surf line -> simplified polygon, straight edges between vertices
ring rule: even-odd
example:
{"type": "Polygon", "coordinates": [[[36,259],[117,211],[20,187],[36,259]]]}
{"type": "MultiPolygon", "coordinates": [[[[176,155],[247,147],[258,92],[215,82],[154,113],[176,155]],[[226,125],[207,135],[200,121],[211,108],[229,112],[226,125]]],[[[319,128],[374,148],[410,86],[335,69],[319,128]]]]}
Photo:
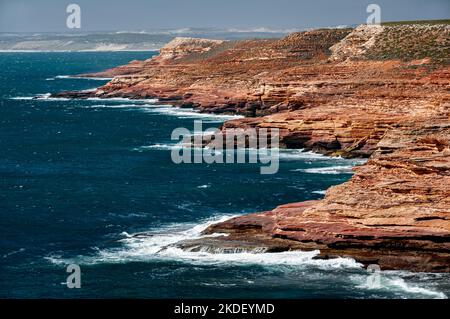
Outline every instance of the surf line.
{"type": "Polygon", "coordinates": [[[180,127],[173,130],[171,139],[179,141],[180,148],[174,148],[171,153],[172,161],[177,164],[186,163],[219,163],[234,164],[253,163],[270,164],[267,166],[260,166],[260,174],[274,174],[278,172],[279,168],[279,148],[280,134],[278,128],[225,128],[222,130],[215,128],[208,128],[204,132],[201,119],[194,122],[194,133],[185,127],[180,127]]]}

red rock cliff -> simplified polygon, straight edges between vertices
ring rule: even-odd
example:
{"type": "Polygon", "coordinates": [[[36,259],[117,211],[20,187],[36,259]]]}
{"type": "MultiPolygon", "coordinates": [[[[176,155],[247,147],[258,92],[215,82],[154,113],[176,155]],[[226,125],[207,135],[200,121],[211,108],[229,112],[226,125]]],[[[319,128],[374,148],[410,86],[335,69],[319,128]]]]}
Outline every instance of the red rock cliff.
{"type": "Polygon", "coordinates": [[[176,105],[196,107],[200,112],[238,113],[250,116],[244,119],[226,122],[223,127],[278,127],[281,131],[281,144],[287,147],[311,149],[325,154],[370,158],[366,164],[355,169],[355,174],[349,182],[330,188],[323,200],[283,205],[269,212],[244,216],[210,227],[207,232],[228,232],[229,236],[179,244],[188,250],[199,246],[263,248],[269,251],[296,249],[321,249],[320,257],[349,256],[366,264],[377,263],[384,269],[409,269],[417,271],[450,271],[450,62],[449,58],[450,30],[448,24],[413,24],[409,25],[363,26],[353,29],[329,29],[295,33],[279,40],[221,41],[178,39],[163,48],[160,56],[104,72],[100,76],[117,75],[113,80],[93,93],[67,92],[59,95],[81,97],[89,95],[104,97],[158,98],[176,105]]]}

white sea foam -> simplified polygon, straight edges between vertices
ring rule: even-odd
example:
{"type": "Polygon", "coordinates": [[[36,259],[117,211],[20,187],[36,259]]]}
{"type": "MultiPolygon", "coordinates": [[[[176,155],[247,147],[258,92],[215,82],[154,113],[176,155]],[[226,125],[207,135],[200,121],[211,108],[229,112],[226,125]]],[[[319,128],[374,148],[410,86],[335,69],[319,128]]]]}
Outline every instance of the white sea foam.
{"type": "Polygon", "coordinates": [[[40,100],[53,101],[65,101],[69,100],[68,98],[56,97],[51,97],[51,93],[47,93],[43,94],[40,94],[36,96],[36,99],[40,100]]]}
{"type": "Polygon", "coordinates": [[[23,248],[20,248],[20,249],[12,251],[3,255],[3,258],[7,258],[13,255],[24,252],[27,249],[23,248]]]}
{"type": "Polygon", "coordinates": [[[36,97],[24,96],[19,96],[17,97],[12,97],[9,99],[14,100],[32,100],[36,97]]]}
{"type": "Polygon", "coordinates": [[[97,87],[89,89],[81,90],[81,92],[87,92],[85,93],[94,92],[97,90],[97,87]]]}
{"type": "Polygon", "coordinates": [[[296,160],[300,159],[315,160],[319,160],[334,159],[321,154],[320,154],[309,151],[305,151],[302,149],[279,149],[279,153],[280,159],[285,160],[296,160]]]}
{"type": "MultiPolygon", "coordinates": [[[[133,99],[121,97],[102,98],[98,97],[92,97],[85,99],[69,98],[51,98],[51,93],[44,94],[40,94],[35,96],[27,96],[13,97],[10,99],[19,100],[44,100],[48,101],[77,100],[95,101],[114,102],[132,103],[136,104],[141,103],[153,104],[151,108],[147,105],[148,109],[146,111],[150,113],[160,114],[164,114],[186,119],[201,119],[206,122],[222,122],[227,120],[243,118],[243,116],[237,115],[230,115],[207,113],[201,113],[191,108],[183,108],[167,105],[156,104],[159,99],[133,99]]],[[[87,105],[81,106],[86,108],[93,107],[116,107],[112,105],[87,105]]],[[[85,90],[85,92],[94,90],[94,89],[85,90]]]]}
{"type": "MultiPolygon", "coordinates": [[[[330,162],[335,163],[336,161],[348,164],[344,166],[334,166],[318,168],[304,169],[295,169],[290,171],[300,171],[319,174],[340,174],[346,172],[351,173],[352,165],[356,165],[364,162],[366,160],[349,160],[340,158],[330,157],[308,151],[304,151],[301,149],[276,149],[280,160],[295,161],[295,160],[306,161],[311,161],[330,162]],[[340,170],[342,172],[336,172],[340,170]]],[[[178,150],[184,147],[189,147],[189,145],[175,144],[170,144],[158,143],[151,145],[139,147],[132,149],[136,151],[155,150],[178,150]]],[[[258,153],[262,150],[254,148],[238,148],[233,151],[239,153],[251,154],[252,153],[258,153]]],[[[208,135],[198,133],[191,136],[200,135],[208,135]]],[[[223,152],[216,150],[217,155],[223,152]]],[[[195,147],[192,149],[202,149],[199,147],[195,147]]],[[[265,149],[269,153],[270,155],[270,150],[265,149]]],[[[208,150],[208,147],[204,148],[208,150]]]]}
{"type": "Polygon", "coordinates": [[[133,109],[137,108],[144,109],[153,107],[152,105],[144,104],[96,104],[94,105],[84,105],[79,107],[84,108],[116,108],[133,109]]]}
{"type": "Polygon", "coordinates": [[[316,168],[299,169],[291,170],[291,171],[308,173],[313,174],[350,174],[354,172],[352,170],[353,166],[351,165],[339,165],[337,166],[322,167],[316,168]]]}
{"type": "Polygon", "coordinates": [[[408,293],[422,295],[432,297],[430,298],[446,299],[447,297],[444,293],[425,288],[412,285],[406,283],[404,279],[397,277],[398,278],[393,277],[395,278],[387,278],[387,281],[386,286],[388,289],[392,288],[396,289],[400,289],[408,293]]]}
{"type": "Polygon", "coordinates": [[[133,99],[121,97],[102,98],[96,97],[91,97],[83,100],[92,101],[103,101],[120,102],[139,103],[155,103],[159,100],[155,99],[133,99]]]}
{"type": "Polygon", "coordinates": [[[147,112],[156,113],[170,115],[175,116],[179,118],[185,118],[189,119],[196,118],[202,119],[208,121],[222,121],[234,119],[243,118],[243,116],[235,115],[211,114],[213,113],[201,113],[191,108],[182,108],[170,106],[163,106],[149,110],[147,112]]]}
{"type": "Polygon", "coordinates": [[[148,232],[139,234],[130,234],[124,231],[121,235],[125,238],[120,240],[122,247],[111,249],[99,250],[92,256],[80,256],[70,259],[65,259],[58,256],[49,256],[45,258],[49,261],[56,264],[78,263],[82,264],[123,263],[138,261],[175,260],[193,264],[206,264],[210,265],[223,264],[247,265],[254,264],[271,266],[280,265],[308,267],[316,267],[322,269],[353,268],[361,268],[360,264],[349,258],[339,258],[324,260],[313,258],[318,255],[319,251],[304,252],[300,251],[292,251],[276,253],[260,253],[259,249],[252,252],[220,253],[210,253],[206,251],[194,252],[186,251],[172,245],[183,240],[197,239],[203,237],[226,236],[222,234],[215,234],[207,236],[202,235],[202,231],[212,224],[226,220],[235,216],[221,216],[223,217],[209,219],[197,225],[189,224],[175,224],[148,232]]]}
{"type": "Polygon", "coordinates": [[[179,144],[166,144],[160,143],[162,144],[157,143],[159,144],[147,145],[149,146],[143,146],[136,148],[132,149],[136,151],[155,150],[168,150],[181,149],[183,146],[179,144]]]}
{"type": "Polygon", "coordinates": [[[64,79],[76,79],[93,80],[99,80],[103,81],[107,80],[111,80],[114,78],[106,77],[83,77],[79,76],[63,75],[58,75],[54,77],[46,79],[47,80],[64,79]]]}
{"type": "MultiPolygon", "coordinates": [[[[333,162],[345,164],[345,166],[349,166],[349,164],[354,165],[361,165],[367,162],[367,159],[347,159],[340,157],[334,157],[328,156],[310,151],[306,151],[303,149],[279,149],[279,153],[280,159],[285,161],[302,159],[303,160],[308,160],[312,162],[323,161],[329,162],[333,162]]],[[[300,170],[292,170],[295,171],[302,171],[300,170]]]]}
{"type": "MultiPolygon", "coordinates": [[[[416,284],[408,283],[402,278],[400,276],[401,273],[408,274],[407,272],[391,272],[387,271],[379,273],[379,283],[377,284],[369,283],[368,278],[371,274],[366,276],[362,275],[356,275],[350,276],[351,280],[356,283],[356,288],[361,289],[375,291],[373,292],[381,291],[379,292],[387,291],[405,297],[427,298],[446,299],[448,298],[443,292],[437,291],[429,287],[420,287],[416,284]]],[[[420,274],[414,274],[414,276],[420,276],[420,274]]]]}
{"type": "MultiPolygon", "coordinates": [[[[200,147],[191,147],[190,145],[176,144],[172,144],[159,143],[151,145],[138,147],[131,150],[135,151],[142,152],[150,150],[165,150],[163,151],[171,150],[169,151],[176,150],[180,150],[183,148],[188,148],[192,150],[201,150],[204,148],[200,147]]],[[[216,151],[216,153],[220,154],[222,152],[216,151]]]]}
{"type": "Polygon", "coordinates": [[[53,101],[67,101],[71,99],[65,98],[55,97],[51,97],[51,93],[46,93],[44,94],[38,94],[35,96],[26,96],[12,97],[9,99],[16,100],[38,100],[53,101]]]}
{"type": "MultiPolygon", "coordinates": [[[[301,160],[317,160],[329,162],[330,161],[334,162],[337,161],[345,161],[345,162],[349,161],[353,164],[359,164],[354,160],[348,160],[340,158],[330,157],[308,151],[304,151],[301,149],[277,149],[280,160],[286,160],[290,161],[301,160]]],[[[153,144],[155,145],[143,146],[138,148],[139,150],[152,149],[167,150],[180,149],[182,146],[178,144],[153,144]]],[[[259,149],[253,148],[238,148],[234,151],[238,153],[243,152],[248,153],[259,152],[259,149]]],[[[194,134],[191,136],[198,135],[206,135],[208,134],[194,134]]],[[[298,170],[291,170],[294,171],[300,171],[298,170]]],[[[353,166],[349,166],[350,168],[353,166]]]]}
{"type": "Polygon", "coordinates": [[[316,191],[312,191],[312,193],[323,195],[327,194],[326,193],[326,190],[318,190],[316,191]]]}
{"type": "MultiPolygon", "coordinates": [[[[67,101],[71,100],[92,101],[116,102],[125,103],[131,103],[137,106],[142,106],[151,107],[149,106],[158,107],[167,107],[159,105],[158,106],[153,104],[159,101],[156,99],[134,99],[119,97],[107,98],[91,97],[86,99],[78,98],[51,97],[51,93],[46,93],[44,94],[38,94],[34,96],[24,96],[12,97],[9,99],[16,100],[34,100],[57,101],[67,101]],[[151,104],[153,105],[147,105],[151,104]]],[[[110,104],[112,105],[87,105],[81,106],[86,108],[93,107],[117,107],[117,105],[110,104]]],[[[82,91],[84,92],[90,92],[95,91],[96,88],[88,89],[82,91]]],[[[127,105],[130,106],[130,104],[127,105]]]]}
{"type": "Polygon", "coordinates": [[[205,237],[228,236],[224,234],[215,234],[206,236],[202,235],[202,231],[212,224],[234,217],[228,215],[209,219],[199,224],[173,224],[157,229],[150,230],[149,232],[132,234],[125,232],[121,232],[120,247],[107,249],[99,249],[95,247],[95,252],[90,255],[79,256],[72,258],[65,258],[55,255],[45,257],[49,262],[59,265],[64,265],[74,263],[82,265],[115,264],[125,264],[131,262],[155,262],[167,260],[171,260],[196,265],[233,265],[237,266],[256,265],[270,267],[290,267],[285,269],[312,271],[319,270],[344,271],[341,275],[347,276],[357,289],[382,293],[389,292],[400,298],[447,298],[446,294],[426,285],[427,280],[420,280],[426,284],[408,283],[397,272],[381,272],[380,286],[369,285],[367,280],[370,275],[363,270],[362,265],[350,258],[313,259],[319,254],[318,250],[305,252],[301,251],[291,251],[275,253],[265,253],[257,249],[250,252],[220,253],[210,253],[207,249],[198,252],[186,251],[174,246],[177,242],[205,237]]]}

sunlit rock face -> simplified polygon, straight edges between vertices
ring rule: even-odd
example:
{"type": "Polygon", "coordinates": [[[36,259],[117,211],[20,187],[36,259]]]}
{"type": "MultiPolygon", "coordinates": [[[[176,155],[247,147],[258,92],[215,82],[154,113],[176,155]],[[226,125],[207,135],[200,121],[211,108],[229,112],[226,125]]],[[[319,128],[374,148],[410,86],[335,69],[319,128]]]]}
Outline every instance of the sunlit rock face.
{"type": "Polygon", "coordinates": [[[411,25],[361,26],[355,29],[328,29],[294,33],[282,39],[234,41],[220,41],[185,38],[177,38],[162,49],[159,56],[89,76],[116,76],[111,82],[93,92],[65,92],[55,96],[84,97],[104,97],[157,98],[173,105],[194,107],[202,112],[245,114],[246,118],[226,122],[222,128],[280,128],[282,147],[307,149],[333,156],[369,158],[367,163],[357,168],[351,180],[328,190],[323,200],[283,205],[269,212],[244,216],[210,227],[207,232],[225,232],[231,235],[180,243],[185,250],[202,247],[208,251],[267,251],[320,249],[320,259],[346,255],[366,264],[377,263],[384,269],[408,269],[418,271],[450,271],[450,96],[449,25],[411,25]]]}

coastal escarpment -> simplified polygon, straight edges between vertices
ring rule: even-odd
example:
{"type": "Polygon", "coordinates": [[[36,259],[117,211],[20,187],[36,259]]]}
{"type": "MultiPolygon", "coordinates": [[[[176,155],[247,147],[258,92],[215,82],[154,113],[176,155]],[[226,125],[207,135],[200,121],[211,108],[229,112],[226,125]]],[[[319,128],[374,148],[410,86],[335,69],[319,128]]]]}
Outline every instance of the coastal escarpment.
{"type": "Polygon", "coordinates": [[[251,242],[251,248],[266,251],[282,251],[295,249],[308,250],[321,250],[318,258],[351,257],[364,264],[377,264],[383,269],[405,269],[417,271],[436,272],[450,272],[450,123],[447,117],[440,117],[427,124],[419,124],[415,122],[407,122],[397,125],[386,133],[379,143],[377,149],[365,165],[354,168],[355,174],[348,182],[328,189],[324,200],[295,203],[280,206],[269,212],[238,217],[210,227],[204,233],[225,233],[229,236],[210,238],[182,243],[184,249],[194,249],[209,247],[210,251],[217,247],[242,247],[241,242],[251,242]]]}
{"type": "Polygon", "coordinates": [[[355,173],[351,180],[328,190],[324,199],[283,205],[271,211],[243,216],[212,226],[205,233],[223,232],[229,236],[211,237],[179,243],[185,249],[273,251],[294,250],[321,250],[318,258],[351,257],[365,264],[377,263],[384,269],[407,269],[417,271],[450,271],[450,62],[449,58],[450,30],[448,23],[363,26],[354,29],[326,29],[295,33],[282,39],[234,41],[217,41],[182,38],[164,48],[160,56],[89,76],[115,76],[111,82],[93,92],[64,92],[55,96],[74,97],[105,97],[154,98],[182,107],[192,107],[201,112],[245,114],[246,118],[225,122],[222,128],[280,128],[281,146],[307,149],[333,156],[369,158],[367,163],[354,169],[355,173]]]}

